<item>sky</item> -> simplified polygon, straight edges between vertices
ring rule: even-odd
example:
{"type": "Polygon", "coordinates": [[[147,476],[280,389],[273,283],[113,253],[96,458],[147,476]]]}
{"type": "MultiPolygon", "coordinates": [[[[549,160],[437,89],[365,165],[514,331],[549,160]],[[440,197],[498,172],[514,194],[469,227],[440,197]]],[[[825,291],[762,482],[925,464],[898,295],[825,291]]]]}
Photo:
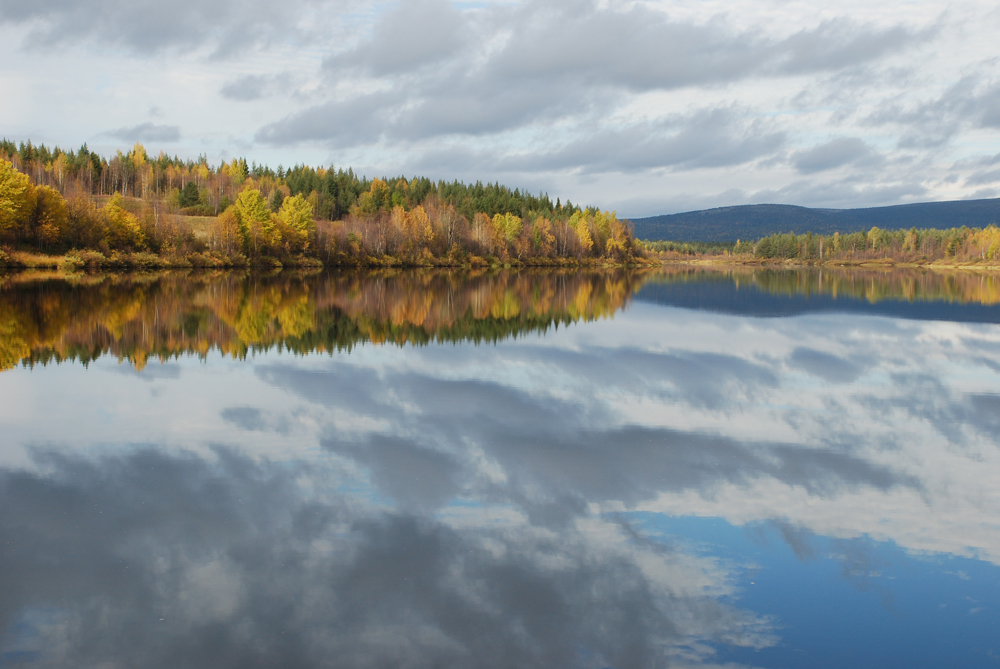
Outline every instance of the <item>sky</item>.
{"type": "Polygon", "coordinates": [[[71,148],[86,144],[106,156],[141,141],[149,152],[220,161],[240,156],[257,163],[349,167],[369,176],[422,175],[436,180],[495,181],[636,217],[747,203],[780,203],[840,208],[1000,196],[1000,9],[995,2],[918,0],[814,2],[779,0],[568,0],[496,2],[325,0],[175,0],[0,0],[0,137],[71,148]]]}

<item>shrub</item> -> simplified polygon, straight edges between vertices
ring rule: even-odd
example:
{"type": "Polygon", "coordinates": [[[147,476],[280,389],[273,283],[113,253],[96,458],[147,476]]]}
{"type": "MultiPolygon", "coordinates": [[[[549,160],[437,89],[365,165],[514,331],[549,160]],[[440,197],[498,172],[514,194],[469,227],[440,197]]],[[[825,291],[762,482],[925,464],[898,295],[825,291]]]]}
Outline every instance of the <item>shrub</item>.
{"type": "Polygon", "coordinates": [[[106,257],[98,251],[88,250],[74,250],[69,251],[64,257],[63,268],[69,271],[77,271],[83,269],[90,271],[96,271],[102,268],[106,261],[106,257]]]}

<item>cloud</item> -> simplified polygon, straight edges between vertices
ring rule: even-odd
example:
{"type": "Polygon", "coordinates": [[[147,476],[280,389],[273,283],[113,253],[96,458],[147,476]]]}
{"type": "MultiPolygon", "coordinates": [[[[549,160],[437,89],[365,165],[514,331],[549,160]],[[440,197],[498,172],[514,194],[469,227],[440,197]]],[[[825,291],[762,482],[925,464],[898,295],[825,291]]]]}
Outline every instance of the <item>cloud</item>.
{"type": "Polygon", "coordinates": [[[846,165],[873,161],[874,153],[870,146],[860,139],[855,137],[840,137],[818,146],[795,153],[792,157],[793,162],[799,173],[808,174],[832,169],[846,165]]]}
{"type": "MultiPolygon", "coordinates": [[[[685,117],[668,119],[662,122],[601,131],[586,135],[550,153],[543,152],[522,158],[517,166],[521,169],[559,170],[569,168],[580,168],[594,172],[620,171],[629,172],[666,167],[678,170],[719,167],[744,164],[772,154],[784,145],[786,135],[762,123],[744,120],[737,111],[730,108],[701,110],[685,117]]],[[[500,161],[500,166],[506,166],[507,161],[500,161]]]]}
{"type": "Polygon", "coordinates": [[[900,126],[902,131],[898,146],[907,149],[920,149],[942,147],[964,129],[985,129],[1000,128],[1000,82],[980,74],[965,75],[934,99],[917,101],[906,104],[895,102],[884,104],[867,118],[868,123],[875,126],[892,125],[900,126]]]}
{"type": "Polygon", "coordinates": [[[460,468],[457,462],[447,454],[424,447],[413,441],[402,437],[386,435],[373,435],[360,444],[334,440],[324,441],[324,447],[352,458],[365,465],[371,470],[374,481],[381,491],[394,499],[404,508],[425,510],[439,508],[461,489],[459,476],[460,468]]]}
{"type": "Polygon", "coordinates": [[[460,11],[450,2],[443,0],[415,0],[398,3],[395,10],[383,14],[373,27],[371,37],[352,49],[329,57],[324,63],[324,68],[335,77],[343,68],[356,69],[375,76],[404,74],[441,61],[455,54],[465,43],[468,37],[465,22],[460,11]]]}
{"type": "MultiPolygon", "coordinates": [[[[383,374],[380,386],[371,397],[350,386],[358,404],[372,406],[384,403],[377,415],[394,425],[404,406],[416,415],[407,420],[407,435],[377,434],[360,443],[331,432],[322,438],[323,447],[354,460],[369,469],[381,492],[413,508],[433,508],[444,503],[459,490],[476,496],[489,495],[491,487],[476,489],[476,466],[468,460],[468,444],[474,444],[505,471],[504,503],[518,502],[530,515],[539,504],[567,506],[558,516],[580,514],[586,507],[579,502],[621,501],[630,506],[668,491],[691,489],[705,493],[722,482],[742,482],[766,476],[825,495],[846,487],[867,486],[885,489],[914,482],[883,467],[836,449],[814,449],[781,444],[747,442],[679,430],[631,426],[598,428],[614,420],[608,408],[600,403],[569,402],[526,393],[493,382],[442,380],[412,373],[383,374]],[[385,406],[384,387],[392,388],[393,401],[385,406]]],[[[721,410],[726,396],[750,396],[777,383],[773,375],[764,368],[726,356],[706,354],[684,356],[658,355],[632,350],[599,352],[596,356],[577,356],[566,351],[524,351],[521,362],[552,365],[591,387],[631,390],[655,377],[670,399],[694,407],[721,410]]],[[[315,396],[316,374],[288,368],[278,376],[269,375],[269,381],[312,401],[327,402],[315,396]]],[[[330,374],[321,386],[331,387],[340,374],[330,374]]],[[[643,391],[655,397],[655,387],[643,391]]]]}
{"type": "Polygon", "coordinates": [[[224,98],[237,101],[247,101],[258,100],[281,91],[284,87],[282,83],[283,78],[277,75],[244,75],[225,84],[219,91],[224,98]]]}
{"type": "Polygon", "coordinates": [[[260,142],[276,145],[317,140],[339,148],[373,145],[380,142],[411,143],[450,137],[482,137],[561,124],[564,148],[532,156],[557,166],[583,163],[590,169],[634,170],[667,165],[713,166],[739,164],[782,144],[785,135],[762,124],[748,124],[743,137],[714,133],[728,112],[720,108],[690,123],[689,135],[656,121],[649,126],[602,122],[595,139],[593,121],[613,113],[622,94],[707,86],[758,77],[781,77],[829,70],[867,62],[927,38],[899,27],[875,28],[844,21],[825,23],[783,39],[767,38],[759,30],[739,29],[722,20],[705,23],[669,19],[668,15],[640,4],[621,10],[581,1],[556,4],[535,2],[462,11],[442,2],[402,3],[375,24],[370,37],[324,61],[326,75],[340,83],[359,77],[370,84],[359,95],[341,91],[333,98],[261,127],[254,137],[260,142]],[[625,140],[626,148],[604,166],[602,147],[618,145],[616,140],[625,140]]]}
{"type": "Polygon", "coordinates": [[[978,170],[965,179],[965,185],[978,185],[991,184],[1000,181],[1000,168],[989,170],[978,170]]]}
{"type": "Polygon", "coordinates": [[[23,44],[29,48],[55,47],[75,43],[97,43],[102,49],[120,47],[137,54],[148,55],[165,51],[206,47],[218,55],[243,52],[279,39],[295,38],[298,42],[307,39],[310,32],[302,27],[316,21],[300,21],[306,17],[315,19],[350,8],[357,3],[347,0],[291,0],[280,7],[262,0],[179,0],[168,5],[148,0],[79,0],[40,0],[28,3],[17,0],[0,0],[0,23],[27,27],[23,44]]]}
{"type": "Polygon", "coordinates": [[[135,126],[119,128],[115,130],[106,131],[100,135],[126,142],[176,142],[180,140],[181,135],[179,126],[154,124],[149,121],[135,126]]]}
{"type": "Polygon", "coordinates": [[[780,63],[777,70],[784,73],[807,73],[842,69],[873,61],[888,53],[897,52],[917,43],[931,40],[938,33],[936,28],[920,31],[915,31],[899,26],[875,29],[863,26],[843,17],[821,23],[818,27],[800,31],[775,46],[776,58],[780,63]]]}
{"type": "Polygon", "coordinates": [[[258,130],[254,136],[255,141],[277,145],[284,145],[313,140],[324,140],[343,147],[375,143],[391,125],[390,115],[400,96],[389,91],[362,96],[344,101],[333,101],[318,105],[290,115],[283,120],[266,125],[258,130]]]}
{"type": "Polygon", "coordinates": [[[222,410],[220,414],[223,420],[242,430],[253,432],[275,432],[281,434],[288,434],[290,427],[288,418],[284,416],[275,417],[269,413],[253,407],[229,407],[222,410]]]}
{"type": "MultiPolygon", "coordinates": [[[[347,164],[369,176],[427,169],[433,179],[494,180],[636,215],[757,201],[770,195],[850,192],[840,177],[848,170],[874,187],[854,184],[862,204],[900,203],[919,191],[927,197],[968,197],[994,188],[993,172],[958,169],[942,177],[938,152],[954,146],[960,159],[986,145],[1000,125],[997,66],[985,44],[991,15],[970,5],[943,11],[919,2],[903,11],[837,6],[818,16],[786,3],[669,6],[651,2],[572,0],[471,3],[430,0],[378,3],[367,0],[292,0],[279,6],[259,0],[180,0],[172,5],[120,0],[0,0],[0,22],[9,61],[23,64],[6,73],[5,87],[31,103],[7,111],[3,126],[14,139],[74,145],[112,126],[104,152],[134,141],[177,141],[176,153],[219,160],[242,154],[259,163],[347,164]],[[63,97],[81,101],[71,123],[55,114],[63,97]],[[164,99],[185,99],[188,103],[162,117],[149,111],[164,99]],[[151,120],[157,127],[116,127],[151,120]],[[17,57],[26,49],[36,50],[28,60],[17,57]],[[59,81],[42,92],[42,79],[59,81]]],[[[829,199],[795,202],[828,207],[829,199]]]]}
{"type": "Polygon", "coordinates": [[[785,203],[816,207],[839,208],[852,208],[882,206],[900,203],[902,201],[913,201],[927,194],[928,190],[923,184],[889,175],[885,182],[881,182],[882,175],[870,178],[859,175],[852,175],[845,178],[826,181],[798,180],[778,189],[773,190],[767,189],[747,194],[748,201],[752,203],[785,203]]]}
{"type": "Polygon", "coordinates": [[[616,523],[592,535],[572,527],[540,533],[525,525],[460,532],[432,517],[408,512],[386,514],[335,482],[338,478],[322,464],[307,467],[256,461],[216,449],[214,459],[145,449],[95,460],[35,452],[38,471],[0,470],[0,545],[4,545],[0,611],[5,657],[27,658],[46,666],[78,666],[95,662],[147,666],[321,666],[333,658],[346,666],[389,666],[550,667],[577,664],[582,647],[597,666],[656,666],[666,650],[704,640],[760,648],[776,641],[767,621],[717,599],[732,590],[727,573],[716,560],[663,552],[652,541],[640,545],[616,523]]]}

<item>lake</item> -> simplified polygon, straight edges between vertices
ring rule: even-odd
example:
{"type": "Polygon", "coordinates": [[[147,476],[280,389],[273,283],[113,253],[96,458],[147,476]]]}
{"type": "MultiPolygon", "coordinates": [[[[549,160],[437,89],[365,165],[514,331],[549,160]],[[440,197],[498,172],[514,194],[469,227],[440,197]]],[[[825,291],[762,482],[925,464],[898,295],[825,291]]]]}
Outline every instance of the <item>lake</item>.
{"type": "Polygon", "coordinates": [[[666,268],[640,271],[167,273],[143,275],[5,275],[0,285],[0,666],[79,667],[832,667],[1000,667],[1000,276],[922,271],[666,268]]]}

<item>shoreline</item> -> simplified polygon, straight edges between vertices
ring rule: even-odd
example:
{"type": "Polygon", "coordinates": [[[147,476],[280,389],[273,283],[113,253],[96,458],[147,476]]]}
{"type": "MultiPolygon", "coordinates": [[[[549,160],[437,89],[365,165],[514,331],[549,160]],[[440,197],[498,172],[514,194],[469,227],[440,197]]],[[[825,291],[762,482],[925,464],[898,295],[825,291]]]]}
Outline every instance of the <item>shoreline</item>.
{"type": "Polygon", "coordinates": [[[792,259],[777,261],[768,259],[725,257],[686,259],[665,259],[660,262],[664,266],[723,267],[753,267],[787,269],[802,269],[806,268],[827,269],[851,269],[855,268],[872,269],[930,269],[980,271],[985,272],[1000,272],[1000,263],[988,263],[951,262],[940,260],[917,262],[896,261],[891,259],[839,260],[806,260],[792,259]]]}
{"type": "Polygon", "coordinates": [[[339,269],[346,270],[429,269],[449,269],[488,270],[546,268],[569,269],[651,269],[659,267],[797,269],[938,270],[989,273],[1000,272],[1000,262],[992,261],[977,262],[937,260],[916,262],[887,259],[836,260],[766,259],[732,256],[677,258],[640,257],[626,263],[611,261],[605,258],[570,259],[562,258],[497,259],[476,257],[460,263],[451,258],[413,260],[390,256],[359,258],[341,262],[324,262],[316,257],[304,256],[281,259],[266,257],[253,261],[230,261],[208,253],[182,257],[166,257],[144,252],[127,254],[113,253],[107,257],[99,252],[87,250],[54,255],[22,251],[8,251],[0,253],[0,272],[55,271],[66,273],[143,272],[166,270],[250,270],[254,271],[339,269]]]}
{"type": "Polygon", "coordinates": [[[252,261],[228,259],[214,254],[192,254],[182,257],[166,257],[146,252],[130,253],[113,253],[107,256],[97,251],[72,251],[58,256],[22,251],[4,251],[0,248],[0,271],[55,270],[66,272],[147,271],[178,269],[238,270],[321,269],[428,269],[432,268],[499,269],[530,268],[647,268],[662,265],[658,259],[646,258],[635,258],[630,262],[616,262],[603,258],[531,258],[523,260],[474,257],[461,262],[451,258],[405,259],[392,256],[353,258],[340,262],[327,262],[311,256],[301,256],[282,259],[265,257],[252,261]]]}

